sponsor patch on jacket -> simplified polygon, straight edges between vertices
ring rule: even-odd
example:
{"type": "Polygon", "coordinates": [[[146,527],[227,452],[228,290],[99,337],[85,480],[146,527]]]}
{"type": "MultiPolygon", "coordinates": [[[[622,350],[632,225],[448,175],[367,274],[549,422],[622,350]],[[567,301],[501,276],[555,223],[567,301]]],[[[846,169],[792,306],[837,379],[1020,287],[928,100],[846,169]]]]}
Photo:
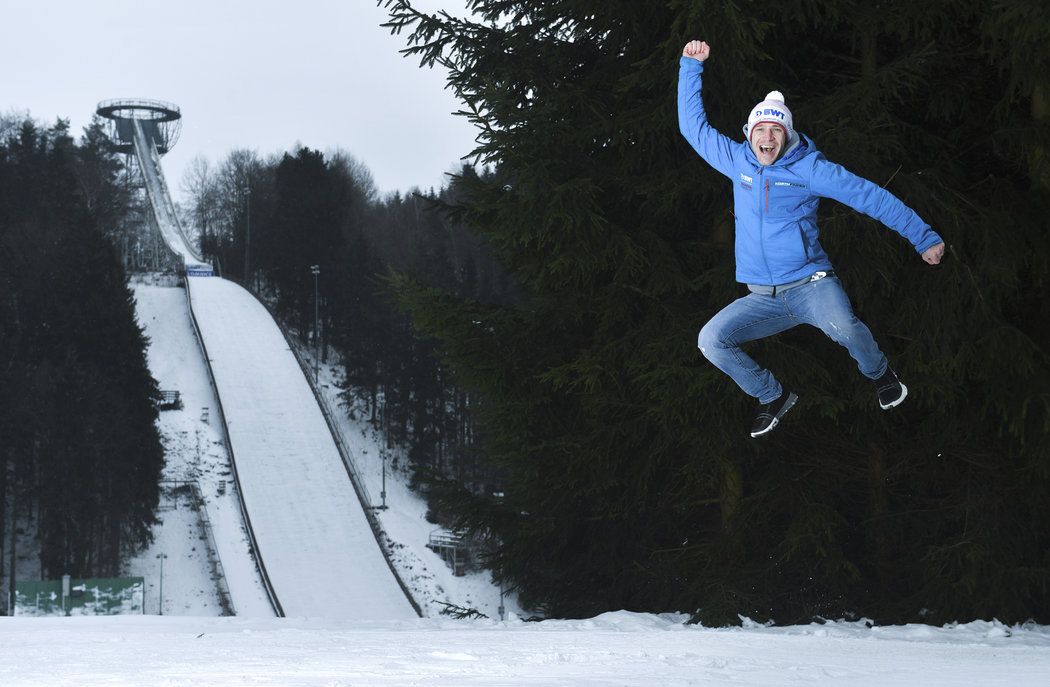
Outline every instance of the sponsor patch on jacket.
{"type": "Polygon", "coordinates": [[[773,186],[784,187],[792,187],[805,189],[807,186],[801,183],[784,181],[775,181],[773,186]]]}
{"type": "Polygon", "coordinates": [[[741,183],[744,188],[750,190],[752,187],[753,182],[753,178],[745,174],[741,173],[740,178],[741,183]]]}

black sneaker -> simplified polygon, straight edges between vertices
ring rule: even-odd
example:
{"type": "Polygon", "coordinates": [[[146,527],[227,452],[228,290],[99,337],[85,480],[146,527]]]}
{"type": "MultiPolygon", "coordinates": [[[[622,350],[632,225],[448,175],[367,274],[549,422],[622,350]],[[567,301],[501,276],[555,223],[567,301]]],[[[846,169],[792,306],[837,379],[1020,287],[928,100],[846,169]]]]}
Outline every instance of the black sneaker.
{"type": "Polygon", "coordinates": [[[898,379],[892,369],[887,368],[887,371],[878,379],[874,381],[877,390],[880,407],[884,410],[888,410],[897,406],[903,402],[907,395],[907,388],[898,379]]]}
{"type": "Polygon", "coordinates": [[[760,405],[756,412],[750,433],[751,437],[757,437],[765,434],[773,430],[779,422],[780,418],[794,406],[798,399],[796,393],[788,392],[769,403],[760,405]]]}

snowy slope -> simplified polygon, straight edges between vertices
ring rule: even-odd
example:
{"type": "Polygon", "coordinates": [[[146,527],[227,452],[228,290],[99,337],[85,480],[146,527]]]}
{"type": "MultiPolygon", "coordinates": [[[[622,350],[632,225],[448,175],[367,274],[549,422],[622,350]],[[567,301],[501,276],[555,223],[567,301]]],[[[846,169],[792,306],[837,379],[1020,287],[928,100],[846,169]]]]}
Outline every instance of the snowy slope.
{"type": "Polygon", "coordinates": [[[36,619],[0,619],[0,683],[6,687],[45,687],[109,685],[230,686],[235,685],[316,686],[385,685],[443,686],[572,685],[671,686],[680,685],[836,685],[890,687],[1045,685],[1050,674],[1050,630],[1044,627],[1012,628],[985,622],[942,628],[919,626],[868,628],[856,622],[781,628],[752,627],[719,630],[683,625],[681,617],[644,615],[619,612],[584,621],[496,622],[419,619],[399,622],[361,622],[279,619],[119,617],[36,619]]]}
{"type": "MultiPolygon", "coordinates": [[[[369,619],[416,618],[415,611],[394,577],[357,499],[329,429],[302,372],[272,317],[247,291],[222,278],[190,278],[191,309],[205,346],[226,426],[232,465],[256,549],[253,554],[270,585],[275,607],[285,615],[369,619]]],[[[181,230],[164,178],[159,156],[138,121],[134,121],[135,147],[155,219],[168,246],[184,260],[188,273],[211,273],[210,266],[201,265],[181,230]]],[[[149,558],[140,558],[129,567],[140,568],[149,558]]]]}
{"type": "MultiPolygon", "coordinates": [[[[166,452],[164,495],[153,545],[127,563],[125,574],[146,578],[146,614],[156,614],[160,609],[160,555],[164,554],[164,615],[217,615],[221,613],[198,520],[186,494],[172,495],[172,484],[197,483],[213,529],[217,555],[224,571],[236,616],[272,617],[273,613],[252,556],[216,410],[217,405],[200,349],[192,330],[186,294],[172,279],[150,274],[134,278],[137,318],[149,339],[148,364],[161,389],[180,391],[185,407],[160,413],[159,425],[166,452]]],[[[503,598],[486,571],[474,571],[458,577],[426,544],[438,527],[426,521],[427,504],[410,487],[403,450],[387,448],[382,437],[365,418],[352,419],[341,404],[341,366],[334,363],[319,366],[323,392],[343,443],[348,448],[367,501],[376,505],[385,483],[388,509],[377,512],[393,564],[427,617],[437,617],[450,605],[475,609],[493,619],[500,617],[500,606],[522,618],[531,614],[519,607],[512,593],[503,598]]],[[[37,571],[26,571],[26,579],[38,576],[37,571]]],[[[305,349],[301,352],[308,357],[313,351],[305,349]]]]}
{"type": "Polygon", "coordinates": [[[256,299],[238,285],[219,278],[193,278],[189,280],[192,306],[210,361],[225,416],[242,495],[255,535],[259,554],[286,615],[362,619],[406,619],[416,615],[386,563],[355,493],[324,418],[295,358],[270,315],[256,299]]]}
{"type": "Polygon", "coordinates": [[[137,319],[149,340],[147,358],[150,371],[162,390],[179,391],[184,408],[161,411],[158,424],[166,452],[159,526],[154,529],[154,544],[128,562],[124,574],[146,578],[146,614],[160,611],[160,556],[164,555],[164,614],[185,615],[219,615],[222,610],[216,593],[217,580],[212,579],[200,514],[193,508],[185,488],[190,482],[198,486],[206,515],[214,532],[215,554],[221,564],[235,615],[273,617],[273,612],[252,557],[216,411],[217,404],[199,346],[192,329],[185,290],[159,277],[138,277],[132,284],[135,296],[137,319]]]}

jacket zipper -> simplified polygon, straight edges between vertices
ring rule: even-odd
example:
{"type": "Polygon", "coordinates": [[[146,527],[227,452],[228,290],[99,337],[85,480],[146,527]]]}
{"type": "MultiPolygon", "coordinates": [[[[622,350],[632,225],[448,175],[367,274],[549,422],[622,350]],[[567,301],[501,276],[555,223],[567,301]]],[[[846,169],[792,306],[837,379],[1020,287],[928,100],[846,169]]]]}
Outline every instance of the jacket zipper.
{"type": "MultiPolygon", "coordinates": [[[[764,235],[765,215],[768,211],[769,189],[769,181],[767,177],[764,179],[765,197],[765,210],[761,214],[759,225],[759,243],[762,255],[762,259],[767,271],[771,285],[773,280],[771,271],[769,267],[768,260],[765,252],[764,235]]],[[[757,174],[762,174],[765,168],[759,167],[756,171],[757,174]]]]}

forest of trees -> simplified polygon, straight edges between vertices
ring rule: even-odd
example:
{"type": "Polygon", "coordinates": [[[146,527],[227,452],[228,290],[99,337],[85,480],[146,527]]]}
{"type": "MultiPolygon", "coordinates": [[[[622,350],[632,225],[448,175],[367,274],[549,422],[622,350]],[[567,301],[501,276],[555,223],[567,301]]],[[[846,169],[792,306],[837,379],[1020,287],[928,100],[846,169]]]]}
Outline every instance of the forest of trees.
{"type": "Polygon", "coordinates": [[[418,13],[407,0],[381,0],[416,60],[442,70],[479,132],[478,158],[500,170],[497,177],[462,178],[449,212],[485,241],[521,290],[512,301],[483,301],[407,273],[394,282],[420,336],[436,338],[453,380],[473,398],[479,454],[501,480],[501,496],[448,484],[441,498],[467,528],[491,538],[495,574],[521,591],[523,601],[558,616],[587,616],[610,609],[688,610],[705,623],[737,622],[737,613],[784,622],[861,615],[880,621],[1050,620],[1050,401],[1048,257],[1050,66],[1047,7],[1022,0],[992,4],[961,0],[930,4],[805,1],[762,5],[761,16],[736,3],[471,0],[472,20],[418,13]],[[869,324],[912,394],[896,413],[879,412],[870,386],[846,354],[817,331],[802,327],[749,349],[803,397],[788,425],[764,442],[746,437],[752,403],[694,349],[698,327],[743,290],[734,282],[729,184],[694,154],[677,132],[675,86],[682,45],[703,38],[714,47],[704,75],[707,110],[716,128],[737,139],[749,107],[773,88],[786,94],[800,129],[830,158],[892,190],[946,237],[950,252],[941,268],[929,269],[906,243],[867,218],[828,201],[821,207],[824,242],[860,317],[869,324]]]}
{"type": "MultiPolygon", "coordinates": [[[[39,569],[45,578],[117,575],[128,553],[150,541],[164,452],[155,426],[157,387],[146,366],[146,341],[135,320],[133,300],[120,259],[103,230],[118,223],[128,210],[127,191],[119,181],[122,166],[109,150],[103,127],[97,121],[87,128],[78,145],[63,120],[46,129],[28,119],[5,119],[0,127],[0,469],[0,573],[10,591],[20,544],[29,548],[24,532],[37,535],[31,547],[39,552],[39,569]]],[[[0,609],[9,607],[6,594],[0,609]]]]}

